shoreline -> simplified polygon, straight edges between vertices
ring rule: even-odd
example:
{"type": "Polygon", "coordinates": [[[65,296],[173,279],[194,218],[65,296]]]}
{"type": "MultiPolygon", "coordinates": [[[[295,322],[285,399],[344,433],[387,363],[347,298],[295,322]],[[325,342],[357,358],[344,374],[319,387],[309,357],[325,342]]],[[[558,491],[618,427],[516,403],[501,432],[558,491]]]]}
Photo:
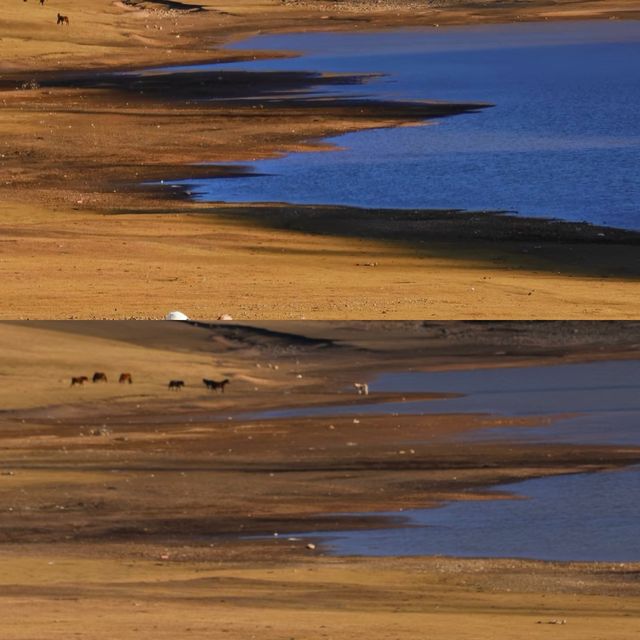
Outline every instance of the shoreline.
{"type": "MultiPolygon", "coordinates": [[[[198,544],[205,531],[216,537],[268,534],[270,530],[300,532],[394,526],[385,512],[432,506],[461,499],[472,491],[476,499],[495,499],[500,485],[539,478],[612,470],[640,463],[639,448],[602,444],[529,443],[509,440],[479,441],[462,437],[479,429],[548,426],[564,414],[512,415],[436,411],[423,414],[368,413],[355,420],[350,412],[316,416],[264,418],[245,414],[285,407],[305,409],[333,403],[348,406],[398,400],[433,399],[462,396],[454,388],[449,392],[381,392],[362,397],[345,390],[349,379],[400,369],[453,370],[636,359],[639,352],[622,347],[638,337],[633,327],[619,331],[619,349],[597,350],[587,347],[604,329],[593,322],[576,351],[564,347],[562,356],[549,343],[544,324],[530,323],[526,330],[537,345],[538,355],[492,355],[491,344],[508,344],[510,327],[493,325],[471,329],[471,340],[489,339],[488,346],[459,361],[469,339],[452,324],[445,338],[433,327],[448,356],[437,356],[417,323],[375,327],[360,345],[347,335],[361,331],[360,324],[321,323],[314,329],[321,338],[300,334],[279,323],[262,326],[217,324],[178,326],[161,322],[148,337],[151,323],[71,323],[0,323],[0,340],[15,342],[18,337],[30,337],[31,349],[20,360],[5,348],[10,373],[5,379],[3,395],[19,396],[30,404],[0,414],[3,476],[25,476],[28,486],[41,477],[67,476],[70,463],[78,477],[104,476],[106,459],[111,473],[157,477],[212,474],[230,487],[244,475],[247,488],[266,474],[287,486],[291,478],[317,475],[360,477],[361,496],[326,496],[322,485],[303,480],[304,492],[312,492],[321,503],[302,507],[293,492],[282,505],[254,506],[265,513],[254,519],[223,511],[219,517],[170,509],[171,516],[153,517],[142,523],[135,512],[121,512],[117,527],[96,513],[95,525],[74,526],[74,541],[147,539],[198,544]],[[110,360],[150,358],[146,374],[135,372],[135,387],[92,385],[85,389],[69,389],[64,380],[44,382],[70,358],[79,363],[91,351],[97,352],[106,371],[110,360]],[[227,347],[218,365],[232,381],[228,395],[210,394],[185,374],[184,366],[204,370],[203,349],[209,342],[227,347]],[[162,361],[179,363],[188,386],[177,396],[155,382],[162,361]],[[395,494],[381,496],[374,487],[397,476],[395,494]],[[393,337],[399,329],[419,348],[399,349],[393,337]],[[35,373],[36,389],[25,393],[19,380],[35,373]],[[42,354],[47,343],[53,347],[42,372],[42,354]],[[411,456],[395,450],[408,442],[412,442],[411,456]],[[66,403],[51,403],[51,397],[66,398],[66,403]],[[286,443],[287,455],[278,450],[286,443]],[[286,399],[274,399],[284,391],[286,399]],[[346,449],[339,444],[351,439],[346,449]],[[454,469],[454,482],[447,476],[454,469]]],[[[20,536],[59,544],[63,530],[56,517],[49,524],[33,522],[20,536]]],[[[17,521],[8,529],[0,528],[4,541],[16,540],[17,521]]],[[[27,508],[22,517],[32,520],[27,508]]]]}
{"type": "MultiPolygon", "coordinates": [[[[500,216],[474,221],[462,231],[433,212],[419,214],[405,233],[387,219],[405,213],[321,207],[218,206],[182,201],[178,195],[137,186],[141,182],[195,175],[193,165],[203,159],[224,165],[230,158],[244,162],[294,151],[324,149],[322,139],[347,132],[410,123],[429,114],[407,105],[380,104],[363,115],[358,104],[319,105],[315,110],[292,101],[266,105],[256,120],[259,95],[248,105],[188,105],[189,98],[167,100],[117,87],[44,87],[0,92],[4,113],[2,167],[8,177],[0,186],[4,261],[13,277],[3,281],[3,318],[160,318],[172,307],[183,308],[191,317],[214,318],[226,313],[238,318],[507,318],[636,318],[638,274],[634,267],[635,236],[621,236],[609,246],[577,223],[566,236],[544,219],[512,221],[500,216]],[[286,274],[298,273],[295,284],[286,274]],[[502,239],[494,240],[494,227],[502,239]]],[[[147,9],[123,12],[112,4],[104,16],[93,0],[74,10],[78,18],[91,17],[104,26],[105,48],[118,41],[134,67],[166,54],[162,47],[172,38],[171,61],[202,60],[201,49],[206,46],[211,58],[238,57],[238,51],[220,49],[219,32],[225,28],[225,39],[251,33],[251,20],[261,21],[265,31],[316,26],[313,10],[283,6],[258,9],[248,0],[236,6],[235,16],[207,11],[184,15],[147,9]],[[151,40],[135,40],[148,30],[151,40]],[[123,26],[132,29],[123,41],[123,26]]],[[[5,69],[0,80],[6,87],[21,77],[28,85],[37,63],[24,50],[21,71],[5,69]]],[[[60,56],[60,68],[79,68],[78,47],[72,41],[60,56]]],[[[370,15],[371,25],[385,29],[407,19],[405,14],[386,18],[370,15]]],[[[50,30],[56,46],[66,47],[59,37],[86,38],[82,31],[50,30]]],[[[49,36],[40,32],[26,47],[45,47],[49,36]]],[[[34,7],[12,7],[9,19],[34,7]]],[[[242,85],[225,72],[229,90],[242,85]]],[[[111,68],[123,67],[118,55],[109,57],[111,68]]],[[[340,20],[323,20],[322,28],[334,28],[340,20]]],[[[594,15],[605,6],[597,2],[587,7],[594,15]]],[[[166,78],[159,95],[175,89],[166,78]]],[[[452,12],[472,23],[481,17],[452,12]]],[[[0,48],[9,41],[0,33],[0,48]]],[[[475,214],[459,214],[472,221],[475,214]]]]}
{"type": "Polygon", "coordinates": [[[638,358],[640,323],[340,323],[189,324],[177,322],[56,322],[0,323],[0,346],[4,355],[0,402],[9,397],[26,408],[12,415],[0,414],[0,555],[3,565],[0,602],[12,612],[0,625],[3,639],[70,636],[82,626],[92,638],[209,638],[225,629],[230,638],[314,637],[318,629],[354,640],[364,631],[375,640],[388,639],[390,624],[398,637],[423,638],[425,627],[448,638],[453,633],[488,640],[501,628],[542,640],[553,620],[568,618],[565,636],[574,640],[597,628],[616,640],[630,637],[640,600],[636,562],[587,563],[445,557],[340,557],[327,554],[321,543],[308,549],[308,540],[288,540],[287,531],[341,530],[350,512],[349,527],[365,529],[389,524],[380,511],[427,507],[464,498],[495,498],[493,487],[506,482],[625,467],[640,462],[639,447],[459,442],[450,438],[479,429],[540,425],[540,416],[513,418],[491,415],[367,416],[357,425],[350,416],[327,419],[190,422],[185,411],[213,410],[223,415],[239,407],[272,405],[274,400],[305,404],[348,397],[343,387],[376,371],[410,367],[459,368],[638,358]],[[96,370],[108,372],[109,383],[70,389],[66,376],[96,370]],[[195,385],[201,376],[232,379],[223,397],[195,385]],[[166,390],[167,377],[183,377],[189,384],[179,393],[166,390]],[[126,366],[133,374],[133,385],[118,385],[116,373],[126,366]],[[156,415],[174,415],[174,423],[157,424],[156,415]],[[413,454],[402,455],[399,450],[418,440],[413,454]],[[257,532],[271,536],[270,540],[243,539],[257,532]]]}
{"type": "Polygon", "coordinates": [[[279,530],[276,536],[268,531],[240,538],[240,540],[251,539],[268,545],[281,536],[288,542],[313,542],[330,558],[349,558],[363,561],[382,558],[391,560],[404,559],[422,560],[440,558],[457,561],[466,560],[474,562],[490,561],[520,562],[567,565],[576,564],[599,566],[616,564],[640,566],[637,556],[631,555],[627,558],[586,559],[582,557],[544,557],[535,554],[482,552],[472,553],[467,552],[461,553],[436,551],[426,552],[408,552],[394,548],[397,552],[391,552],[390,544],[386,543],[387,552],[369,544],[369,551],[349,552],[334,542],[349,535],[373,531],[388,531],[417,528],[426,529],[437,525],[426,524],[417,518],[421,513],[436,509],[446,508],[460,502],[480,502],[528,500],[532,498],[521,492],[520,485],[534,481],[551,480],[557,478],[640,471],[640,462],[626,465],[568,471],[561,473],[533,475],[525,478],[508,479],[468,490],[452,499],[447,499],[408,509],[354,513],[339,513],[326,515],[332,527],[324,531],[315,529],[322,526],[322,520],[315,521],[312,531],[279,530]]]}
{"type": "MultiPolygon", "coordinates": [[[[558,22],[577,20],[640,20],[640,4],[635,0],[618,0],[612,8],[610,0],[564,0],[553,2],[534,0],[515,6],[501,6],[494,0],[457,3],[450,1],[437,6],[423,6],[419,12],[407,2],[395,4],[389,0],[371,3],[354,1],[321,3],[314,0],[289,0],[282,2],[271,0],[261,4],[251,0],[243,0],[227,5],[205,0],[199,4],[204,10],[196,12],[177,8],[166,10],[162,0],[133,0],[127,3],[113,2],[107,7],[89,0],[83,11],[68,0],[59,0],[61,8],[84,18],[84,13],[96,23],[109,29],[113,18],[128,20],[130,42],[119,32],[100,37],[92,45],[102,51],[109,50],[111,60],[106,64],[97,62],[97,58],[69,48],[62,51],[51,71],[65,70],[64,57],[71,57],[76,65],[95,70],[145,66],[145,60],[157,64],[158,55],[185,63],[195,64],[212,60],[212,54],[221,55],[221,61],[233,57],[234,51],[224,49],[224,45],[265,33],[284,33],[296,31],[334,31],[364,28],[368,31],[408,27],[435,27],[553,21],[558,22]],[[146,22],[143,28],[135,23],[135,19],[146,22]],[[182,42],[174,41],[178,33],[182,42]],[[213,49],[206,44],[215,44],[213,49]]],[[[8,37],[3,34],[0,42],[10,38],[14,46],[6,52],[0,72],[27,71],[42,68],[43,59],[31,58],[32,46],[23,41],[23,30],[30,24],[24,22],[25,10],[12,8],[4,17],[10,22],[15,20],[20,27],[8,37]]],[[[27,16],[37,18],[35,44],[47,42],[41,28],[52,13],[40,11],[27,16]]],[[[46,57],[54,57],[55,53],[47,52],[46,57]]]]}

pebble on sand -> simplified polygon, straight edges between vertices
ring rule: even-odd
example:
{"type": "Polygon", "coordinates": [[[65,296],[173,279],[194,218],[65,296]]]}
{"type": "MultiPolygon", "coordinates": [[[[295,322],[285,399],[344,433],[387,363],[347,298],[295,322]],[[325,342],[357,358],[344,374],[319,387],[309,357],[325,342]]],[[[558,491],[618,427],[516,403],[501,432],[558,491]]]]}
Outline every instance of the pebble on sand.
{"type": "Polygon", "coordinates": [[[179,311],[171,311],[165,316],[165,320],[184,321],[189,320],[188,316],[185,314],[179,311]]]}

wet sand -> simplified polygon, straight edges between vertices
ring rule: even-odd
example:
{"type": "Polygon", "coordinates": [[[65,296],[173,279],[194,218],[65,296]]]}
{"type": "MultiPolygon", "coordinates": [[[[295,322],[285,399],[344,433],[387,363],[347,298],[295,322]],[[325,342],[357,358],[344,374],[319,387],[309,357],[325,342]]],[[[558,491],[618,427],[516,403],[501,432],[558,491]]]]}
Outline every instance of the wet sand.
{"type": "Polygon", "coordinates": [[[214,317],[227,312],[238,318],[633,318],[638,316],[637,234],[594,229],[486,214],[451,221],[447,211],[406,213],[325,208],[202,205],[188,201],[184,193],[139,187],[140,182],[209,174],[211,169],[192,167],[199,162],[249,161],[288,152],[323,148],[323,137],[374,127],[402,125],[459,112],[458,106],[376,104],[364,110],[361,104],[330,101],[312,105],[295,100],[265,101],[264,91],[308,86],[308,77],[222,75],[222,97],[246,98],[248,81],[253,99],[239,101],[200,103],[196,99],[209,94],[210,75],[199,89],[178,76],[116,85],[97,74],[105,70],[238,57],[238,52],[222,49],[223,42],[265,31],[324,29],[384,28],[406,24],[444,24],[531,19],[637,17],[635,2],[556,3],[497,8],[459,5],[421,11],[389,5],[373,12],[368,5],[340,3],[333,12],[302,4],[241,2],[228,7],[202,2],[205,11],[168,9],[161,3],[104,4],[89,0],[79,7],[67,1],[41,7],[31,0],[8,8],[0,30],[2,119],[0,127],[2,266],[9,277],[2,280],[3,318],[158,318],[175,306],[196,317],[214,317]],[[69,29],[49,22],[57,10],[70,15],[69,29]]]}
{"type": "Polygon", "coordinates": [[[439,637],[544,637],[553,629],[547,623],[567,619],[561,633],[571,638],[597,634],[615,638],[631,638],[640,605],[636,564],[591,564],[444,558],[371,559],[330,557],[321,544],[308,550],[306,541],[288,541],[287,532],[379,526],[375,512],[435,504],[473,488],[477,499],[487,498],[487,489],[503,482],[573,472],[612,469],[640,462],[640,451],[636,447],[588,446],[452,441],[450,437],[493,426],[531,426],[554,418],[532,416],[513,418],[488,415],[367,416],[357,423],[350,417],[252,421],[228,418],[246,410],[377,399],[357,397],[348,386],[384,370],[410,368],[460,368],[639,357],[640,335],[637,323],[449,323],[267,323],[254,327],[229,323],[196,327],[180,323],[72,323],[0,323],[0,347],[3,353],[0,426],[0,550],[3,566],[0,597],[5,612],[0,628],[2,638],[63,637],[210,637],[219,633],[237,639],[259,634],[265,637],[423,637],[426,630],[439,637]],[[111,381],[69,388],[69,375],[91,375],[94,370],[106,371],[111,381]],[[203,377],[232,379],[224,395],[207,392],[199,381],[203,377]],[[168,378],[183,378],[188,384],[181,393],[166,390],[168,378]],[[123,368],[134,374],[132,386],[114,382],[123,368]],[[245,540],[246,534],[265,534],[267,540],[245,540]]]}

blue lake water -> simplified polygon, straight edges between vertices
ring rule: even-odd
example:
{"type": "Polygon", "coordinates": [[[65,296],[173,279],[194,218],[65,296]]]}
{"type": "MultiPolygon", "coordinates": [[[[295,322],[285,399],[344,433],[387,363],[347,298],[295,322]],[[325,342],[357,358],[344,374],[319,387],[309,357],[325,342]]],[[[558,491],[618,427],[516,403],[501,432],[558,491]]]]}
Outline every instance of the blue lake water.
{"type": "Polygon", "coordinates": [[[626,360],[541,366],[439,371],[412,371],[383,373],[369,382],[370,392],[448,392],[464,394],[460,397],[435,400],[405,401],[348,405],[334,405],[270,410],[246,416],[252,418],[267,418],[346,415],[363,416],[374,414],[484,413],[505,416],[554,416],[560,414],[578,414],[574,416],[555,420],[549,425],[527,428],[500,428],[475,431],[463,438],[493,439],[501,438],[584,444],[614,444],[640,446],[640,361],[626,360]]]}
{"type": "Polygon", "coordinates": [[[411,510],[386,514],[393,517],[404,516],[410,525],[406,527],[339,533],[316,533],[307,537],[322,537],[333,552],[339,555],[407,556],[412,555],[447,555],[473,557],[515,557],[562,561],[604,561],[625,562],[640,561],[640,502],[636,499],[640,488],[640,468],[635,467],[625,470],[587,474],[566,475],[532,480],[501,486],[499,490],[515,492],[513,499],[450,502],[439,508],[411,510]]]}
{"type": "MultiPolygon", "coordinates": [[[[472,499],[446,503],[440,507],[388,513],[389,517],[406,517],[406,526],[363,531],[317,532],[306,537],[321,537],[333,553],[341,555],[445,555],[479,557],[518,557],[551,560],[615,561],[640,561],[640,466],[619,471],[557,476],[498,486],[499,492],[512,492],[513,498],[477,501],[472,499]]],[[[370,392],[416,392],[433,391],[462,393],[461,397],[429,401],[414,401],[264,412],[259,417],[276,417],[302,415],[360,415],[366,428],[366,414],[404,413],[479,412],[510,416],[577,414],[551,421],[549,425],[534,427],[504,427],[478,430],[461,436],[468,440],[507,439],[512,442],[533,442],[618,445],[628,447],[640,447],[640,361],[628,360],[527,367],[422,372],[412,371],[383,373],[370,382],[370,392]]]]}
{"type": "Polygon", "coordinates": [[[553,217],[640,230],[640,119],[637,112],[640,101],[640,22],[606,21],[491,25],[369,33],[313,33],[260,36],[234,46],[245,49],[287,50],[300,53],[300,57],[223,65],[233,69],[381,73],[386,76],[369,80],[365,85],[325,87],[317,93],[349,94],[378,98],[490,103],[496,106],[476,113],[445,118],[427,126],[381,129],[344,135],[332,140],[342,151],[297,154],[253,163],[253,178],[182,181],[202,200],[234,202],[286,202],[419,209],[511,210],[523,215],[553,217]]]}

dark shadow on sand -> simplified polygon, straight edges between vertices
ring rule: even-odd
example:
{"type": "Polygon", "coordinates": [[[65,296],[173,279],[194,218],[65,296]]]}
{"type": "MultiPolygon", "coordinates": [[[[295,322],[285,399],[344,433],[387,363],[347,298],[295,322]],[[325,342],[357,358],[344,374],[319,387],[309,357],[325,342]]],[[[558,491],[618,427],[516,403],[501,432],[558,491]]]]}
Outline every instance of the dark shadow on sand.
{"type": "Polygon", "coordinates": [[[122,0],[123,4],[135,7],[147,5],[147,4],[158,5],[170,10],[188,12],[198,12],[205,11],[204,5],[181,2],[174,0],[148,0],[141,2],[134,0],[122,0]]]}
{"type": "MultiPolygon", "coordinates": [[[[426,256],[460,260],[476,264],[479,271],[491,267],[501,267],[509,271],[522,269],[599,278],[640,279],[640,232],[552,219],[524,217],[508,213],[487,211],[367,209],[329,205],[256,204],[215,205],[191,202],[184,212],[210,215],[231,220],[245,220],[259,227],[328,236],[383,241],[426,256]]],[[[168,199],[189,200],[190,192],[182,188],[168,187],[161,190],[168,199]]],[[[161,208],[143,211],[119,210],[115,214],[148,213],[165,213],[161,208]]],[[[230,167],[230,171],[244,176],[239,167],[230,167]]],[[[292,251],[301,252],[293,246],[292,251]]]]}

